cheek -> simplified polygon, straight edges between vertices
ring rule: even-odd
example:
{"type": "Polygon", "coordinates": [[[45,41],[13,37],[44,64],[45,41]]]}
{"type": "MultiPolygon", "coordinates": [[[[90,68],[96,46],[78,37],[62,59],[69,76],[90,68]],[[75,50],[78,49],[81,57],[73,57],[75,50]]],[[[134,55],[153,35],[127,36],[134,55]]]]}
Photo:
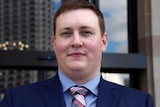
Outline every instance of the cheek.
{"type": "Polygon", "coordinates": [[[62,52],[63,53],[67,48],[65,47],[68,47],[64,44],[59,44],[56,46],[57,50],[56,48],[57,52],[61,53],[62,52]]]}
{"type": "Polygon", "coordinates": [[[68,45],[67,44],[66,42],[62,41],[56,41],[54,48],[57,54],[60,54],[62,51],[62,53],[66,50],[67,50],[68,45]]]}
{"type": "Polygon", "coordinates": [[[94,40],[90,39],[92,40],[86,42],[86,45],[87,49],[88,49],[93,52],[95,52],[100,51],[98,52],[102,51],[102,45],[100,40],[94,40]]]}

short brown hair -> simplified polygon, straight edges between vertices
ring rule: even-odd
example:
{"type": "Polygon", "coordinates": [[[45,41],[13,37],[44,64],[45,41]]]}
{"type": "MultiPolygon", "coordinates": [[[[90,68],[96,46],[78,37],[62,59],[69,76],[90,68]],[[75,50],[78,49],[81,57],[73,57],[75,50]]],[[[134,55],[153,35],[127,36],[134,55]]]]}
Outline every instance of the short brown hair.
{"type": "Polygon", "coordinates": [[[99,21],[100,31],[101,29],[101,34],[103,35],[105,31],[105,25],[103,15],[99,9],[93,4],[85,0],[67,0],[67,1],[63,3],[56,13],[54,17],[53,24],[54,36],[56,33],[56,21],[59,16],[63,13],[71,10],[80,9],[89,9],[93,11],[97,16],[99,21]]]}

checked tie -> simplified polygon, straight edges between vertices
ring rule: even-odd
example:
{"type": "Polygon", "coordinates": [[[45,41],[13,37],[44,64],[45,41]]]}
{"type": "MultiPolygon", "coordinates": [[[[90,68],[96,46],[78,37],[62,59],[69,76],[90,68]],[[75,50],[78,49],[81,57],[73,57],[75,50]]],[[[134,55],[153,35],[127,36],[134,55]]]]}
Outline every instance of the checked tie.
{"type": "Polygon", "coordinates": [[[72,102],[72,106],[70,107],[86,107],[85,102],[85,98],[84,98],[88,91],[87,89],[83,87],[79,87],[75,86],[76,87],[71,87],[70,90],[71,94],[72,92],[73,97],[72,102]]]}

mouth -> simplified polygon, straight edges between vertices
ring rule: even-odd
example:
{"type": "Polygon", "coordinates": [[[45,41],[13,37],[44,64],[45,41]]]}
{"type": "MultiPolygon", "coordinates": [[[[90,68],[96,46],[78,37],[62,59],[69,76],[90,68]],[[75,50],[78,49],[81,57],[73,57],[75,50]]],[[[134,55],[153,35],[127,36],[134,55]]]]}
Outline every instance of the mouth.
{"type": "Polygon", "coordinates": [[[85,54],[83,53],[82,53],[77,52],[73,53],[67,55],[73,57],[78,57],[85,56],[85,54]]]}

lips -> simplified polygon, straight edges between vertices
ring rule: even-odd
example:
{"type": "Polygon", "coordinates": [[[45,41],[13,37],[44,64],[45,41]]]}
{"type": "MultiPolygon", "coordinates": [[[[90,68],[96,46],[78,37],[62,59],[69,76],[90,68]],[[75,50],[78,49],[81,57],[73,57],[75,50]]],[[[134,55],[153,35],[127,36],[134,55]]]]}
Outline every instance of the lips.
{"type": "Polygon", "coordinates": [[[76,52],[75,53],[71,53],[67,56],[78,57],[86,55],[83,53],[76,52]]]}

